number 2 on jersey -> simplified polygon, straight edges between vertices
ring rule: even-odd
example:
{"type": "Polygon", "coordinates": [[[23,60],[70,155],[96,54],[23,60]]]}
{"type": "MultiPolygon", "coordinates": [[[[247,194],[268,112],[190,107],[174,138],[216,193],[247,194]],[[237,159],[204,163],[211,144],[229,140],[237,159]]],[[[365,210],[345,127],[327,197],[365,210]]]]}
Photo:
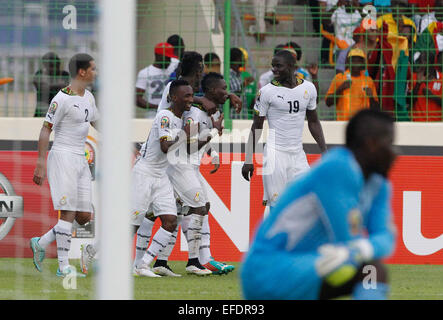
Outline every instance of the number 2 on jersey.
{"type": "Polygon", "coordinates": [[[296,101],[288,101],[289,107],[289,113],[297,113],[299,110],[299,101],[295,100],[296,101]]]}
{"type": "Polygon", "coordinates": [[[85,109],[85,122],[88,122],[88,117],[89,113],[88,109],[85,109]]]}

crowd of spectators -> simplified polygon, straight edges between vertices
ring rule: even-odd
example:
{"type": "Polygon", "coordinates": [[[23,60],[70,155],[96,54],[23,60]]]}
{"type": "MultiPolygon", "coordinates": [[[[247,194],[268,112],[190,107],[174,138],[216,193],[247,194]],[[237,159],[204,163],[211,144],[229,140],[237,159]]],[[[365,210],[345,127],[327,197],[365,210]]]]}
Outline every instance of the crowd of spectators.
{"type": "MultiPolygon", "coordinates": [[[[380,109],[390,114],[398,121],[443,121],[442,98],[443,4],[442,0],[309,0],[314,23],[313,27],[322,40],[318,63],[303,64],[302,49],[294,40],[275,46],[274,53],[280,50],[290,50],[297,62],[297,77],[313,82],[319,92],[319,83],[322,82],[325,94],[319,94],[319,102],[334,114],[335,120],[347,120],[362,108],[380,109]],[[333,79],[318,78],[319,71],[323,68],[336,70],[333,79]],[[368,11],[367,5],[374,5],[376,12],[368,11]]],[[[177,67],[185,49],[185,43],[179,35],[172,35],[164,42],[157,44],[154,49],[154,62],[138,72],[136,83],[136,107],[146,110],[145,117],[150,118],[154,117],[162,91],[168,82],[177,77],[177,67]]],[[[250,119],[258,90],[273,79],[272,69],[256,75],[250,73],[248,51],[241,47],[232,47],[230,53],[229,90],[241,98],[243,103],[242,114],[231,113],[231,118],[250,119]]],[[[68,83],[68,75],[60,69],[60,60],[53,52],[43,56],[43,67],[35,75],[34,84],[37,91],[37,106],[35,116],[43,116],[42,106],[46,107],[53,94],[68,83]]],[[[203,73],[215,72],[224,74],[221,68],[222,58],[214,52],[206,52],[204,56],[203,73]]],[[[278,23],[278,15],[274,12],[278,1],[269,1],[262,16],[263,21],[278,23]]],[[[262,22],[258,33],[265,33],[262,22]]],[[[295,19],[294,23],[306,23],[295,19]]]]}

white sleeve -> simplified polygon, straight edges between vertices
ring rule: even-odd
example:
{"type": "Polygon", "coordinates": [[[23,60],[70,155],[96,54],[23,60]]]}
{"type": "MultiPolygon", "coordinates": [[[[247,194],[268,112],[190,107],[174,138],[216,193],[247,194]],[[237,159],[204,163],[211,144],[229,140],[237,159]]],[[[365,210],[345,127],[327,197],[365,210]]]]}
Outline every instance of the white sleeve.
{"type": "Polygon", "coordinates": [[[52,99],[45,118],[45,121],[53,125],[55,128],[58,124],[63,118],[66,110],[64,106],[64,101],[58,93],[53,99],[52,99]]]}
{"type": "Polygon", "coordinates": [[[309,97],[309,101],[307,107],[308,110],[315,110],[317,107],[317,91],[314,85],[312,83],[309,97]]]}
{"type": "Polygon", "coordinates": [[[169,100],[169,91],[171,83],[170,81],[166,86],[162,94],[162,97],[160,102],[158,105],[158,110],[163,110],[169,108],[171,104],[169,100]]]}
{"type": "Polygon", "coordinates": [[[163,113],[157,114],[157,115],[154,121],[158,123],[156,127],[158,128],[159,132],[158,136],[160,140],[166,138],[167,141],[172,141],[174,136],[172,132],[171,125],[171,121],[172,121],[171,117],[167,114],[162,112],[163,113]]]}
{"type": "Polygon", "coordinates": [[[254,107],[254,112],[259,116],[266,116],[269,108],[269,98],[267,92],[267,91],[269,91],[264,88],[263,88],[259,90],[254,107]]]}
{"type": "Polygon", "coordinates": [[[146,91],[147,89],[147,68],[144,68],[138,73],[136,83],[136,88],[141,89],[146,91]]]}

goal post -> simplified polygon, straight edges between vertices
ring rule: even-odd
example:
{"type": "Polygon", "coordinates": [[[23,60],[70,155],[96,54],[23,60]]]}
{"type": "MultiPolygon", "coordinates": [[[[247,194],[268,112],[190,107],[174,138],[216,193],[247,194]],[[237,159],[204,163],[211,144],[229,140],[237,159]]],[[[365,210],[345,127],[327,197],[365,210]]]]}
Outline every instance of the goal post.
{"type": "Polygon", "coordinates": [[[135,20],[135,0],[116,1],[112,0],[101,0],[99,25],[100,39],[100,54],[98,70],[100,76],[99,93],[99,107],[101,116],[99,125],[100,137],[100,149],[98,181],[99,185],[99,200],[98,217],[99,239],[98,245],[99,253],[98,275],[96,285],[96,299],[124,300],[133,298],[133,288],[131,264],[131,238],[129,214],[130,210],[131,148],[132,128],[131,123],[133,112],[135,68],[135,39],[136,35],[135,20]]]}

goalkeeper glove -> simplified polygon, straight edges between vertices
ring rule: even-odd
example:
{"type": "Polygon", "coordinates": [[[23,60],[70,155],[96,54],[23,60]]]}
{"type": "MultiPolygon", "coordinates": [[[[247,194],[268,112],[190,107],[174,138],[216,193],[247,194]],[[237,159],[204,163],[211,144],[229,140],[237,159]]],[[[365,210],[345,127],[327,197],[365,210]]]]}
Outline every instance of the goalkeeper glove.
{"type": "Polygon", "coordinates": [[[341,245],[326,244],[318,248],[320,255],[315,264],[317,272],[329,285],[336,287],[340,286],[344,284],[354,277],[364,260],[359,247],[350,245],[349,246],[341,245]]]}

